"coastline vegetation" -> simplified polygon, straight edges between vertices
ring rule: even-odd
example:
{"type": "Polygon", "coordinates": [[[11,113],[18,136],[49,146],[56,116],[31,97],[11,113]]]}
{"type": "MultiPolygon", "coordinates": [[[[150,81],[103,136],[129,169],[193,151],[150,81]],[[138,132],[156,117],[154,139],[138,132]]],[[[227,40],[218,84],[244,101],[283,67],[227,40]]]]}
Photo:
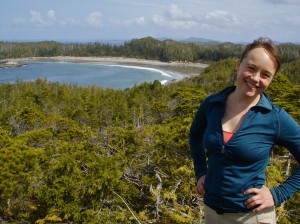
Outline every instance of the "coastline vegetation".
{"type": "MultiPolygon", "coordinates": [[[[199,75],[184,79],[164,86],[158,81],[146,83],[122,90],[104,89],[96,86],[86,87],[48,82],[40,78],[34,82],[17,82],[13,84],[0,83],[0,223],[154,223],[198,223],[203,221],[203,205],[202,198],[194,192],[195,182],[192,161],[189,154],[188,137],[189,128],[195,112],[200,104],[208,95],[219,91],[225,87],[234,83],[236,60],[243,45],[228,44],[208,46],[170,41],[159,41],[152,38],[145,38],[127,43],[122,46],[112,46],[93,43],[84,45],[76,44],[62,44],[54,42],[28,43],[0,43],[0,59],[39,56],[122,56],[167,61],[208,61],[212,63],[199,75]]],[[[300,123],[300,75],[299,45],[282,45],[284,64],[267,91],[273,102],[289,112],[300,123]]],[[[267,186],[272,187],[282,182],[298,165],[285,148],[275,146],[271,156],[271,160],[267,170],[267,186]]],[[[277,209],[279,224],[300,223],[300,193],[297,194],[277,209]]]]}
{"type": "MultiPolygon", "coordinates": [[[[38,57],[68,56],[89,57],[99,57],[103,56],[122,57],[138,58],[168,62],[180,61],[187,62],[213,62],[229,58],[238,58],[244,46],[243,44],[225,43],[221,43],[177,42],[170,39],[162,41],[149,37],[138,39],[134,39],[121,45],[117,45],[105,44],[100,42],[80,43],[63,43],[52,41],[28,42],[0,42],[0,60],[11,58],[38,57]]],[[[288,43],[280,43],[278,46],[281,52],[283,64],[284,63],[290,62],[300,57],[300,45],[288,43]]]]}

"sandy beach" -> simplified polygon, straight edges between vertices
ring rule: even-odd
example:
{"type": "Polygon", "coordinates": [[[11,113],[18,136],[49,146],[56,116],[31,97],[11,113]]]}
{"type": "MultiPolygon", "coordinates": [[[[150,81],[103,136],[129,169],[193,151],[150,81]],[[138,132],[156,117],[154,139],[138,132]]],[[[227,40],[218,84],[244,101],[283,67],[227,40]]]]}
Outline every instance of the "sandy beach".
{"type": "Polygon", "coordinates": [[[197,63],[172,62],[164,62],[153,60],[138,59],[134,58],[116,57],[81,57],[59,56],[54,57],[33,57],[27,58],[9,59],[9,61],[16,61],[20,63],[23,63],[27,61],[31,61],[54,62],[61,62],[84,63],[96,64],[119,65],[129,65],[145,67],[154,68],[166,71],[177,73],[183,76],[183,77],[187,77],[200,74],[202,70],[208,66],[207,64],[197,63]]]}

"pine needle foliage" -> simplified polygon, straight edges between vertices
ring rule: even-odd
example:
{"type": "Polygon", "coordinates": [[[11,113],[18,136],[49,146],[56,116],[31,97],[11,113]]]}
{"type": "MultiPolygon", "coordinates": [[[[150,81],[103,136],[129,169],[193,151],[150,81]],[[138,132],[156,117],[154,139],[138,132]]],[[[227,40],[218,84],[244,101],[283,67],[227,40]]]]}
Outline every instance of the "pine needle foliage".
{"type": "MultiPolygon", "coordinates": [[[[202,198],[194,193],[195,181],[192,163],[189,153],[188,136],[190,124],[199,105],[207,96],[234,82],[236,59],[229,59],[212,65],[200,75],[163,86],[158,81],[146,83],[123,90],[103,89],[97,86],[83,87],[72,85],[52,83],[40,78],[34,82],[17,82],[13,84],[0,84],[0,219],[5,223],[185,223],[198,223],[203,219],[202,198]]],[[[288,111],[296,120],[300,121],[299,98],[299,86],[290,83],[289,78],[279,73],[268,91],[273,101],[288,111]]],[[[267,171],[267,186],[274,186],[283,181],[288,162],[288,152],[281,148],[274,148],[270,164],[267,171]]],[[[280,223],[299,223],[299,192],[278,210],[280,223]]],[[[294,159],[290,157],[290,173],[297,165],[294,159]]]]}

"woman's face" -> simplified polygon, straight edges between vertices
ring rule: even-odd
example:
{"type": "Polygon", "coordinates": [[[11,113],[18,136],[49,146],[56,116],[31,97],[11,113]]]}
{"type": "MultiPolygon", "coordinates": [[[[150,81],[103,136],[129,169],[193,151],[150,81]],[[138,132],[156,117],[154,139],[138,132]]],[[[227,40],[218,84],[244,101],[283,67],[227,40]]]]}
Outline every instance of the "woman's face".
{"type": "Polygon", "coordinates": [[[251,50],[243,60],[238,63],[237,80],[236,84],[237,86],[237,90],[242,94],[244,94],[249,97],[257,97],[261,93],[267,89],[273,78],[275,74],[276,70],[274,62],[271,59],[267,52],[264,48],[259,47],[251,50]]]}

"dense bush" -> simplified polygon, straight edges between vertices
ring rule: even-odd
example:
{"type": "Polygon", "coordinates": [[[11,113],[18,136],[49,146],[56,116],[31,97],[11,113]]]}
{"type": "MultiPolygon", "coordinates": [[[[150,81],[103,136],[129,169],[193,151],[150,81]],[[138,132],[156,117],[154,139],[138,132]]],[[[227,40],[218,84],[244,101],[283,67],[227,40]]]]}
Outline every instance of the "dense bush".
{"type": "MultiPolygon", "coordinates": [[[[202,100],[208,95],[234,83],[236,59],[228,59],[212,64],[200,75],[163,86],[160,82],[146,83],[123,90],[102,89],[96,86],[86,87],[54,83],[39,79],[34,82],[18,82],[14,84],[0,84],[0,223],[199,223],[203,218],[203,210],[202,198],[194,193],[195,181],[192,162],[189,154],[188,133],[194,114],[202,100]]],[[[284,72],[288,69],[293,70],[294,62],[288,68],[284,67],[269,87],[268,93],[274,102],[284,108],[299,122],[300,118],[299,86],[291,83],[284,72]]],[[[295,161],[284,148],[275,147],[267,173],[267,186],[273,186],[283,181],[286,174],[291,172],[297,165],[295,161]]],[[[280,223],[299,223],[299,193],[277,209],[280,223]]]]}
{"type": "MultiPolygon", "coordinates": [[[[124,43],[123,45],[114,45],[104,44],[100,42],[82,43],[62,43],[51,41],[47,41],[26,43],[4,42],[0,42],[0,59],[14,58],[33,57],[69,56],[81,56],[100,57],[105,56],[124,57],[128,57],[148,59],[164,61],[168,62],[173,61],[193,62],[202,61],[211,62],[231,58],[239,58],[244,45],[231,43],[219,43],[217,42],[213,44],[201,43],[194,43],[178,42],[171,40],[160,41],[150,37],[146,37],[139,39],[134,39],[124,43]]],[[[292,44],[285,44],[283,43],[278,45],[282,55],[282,61],[285,63],[290,62],[298,58],[299,60],[300,52],[300,45],[292,44]]]]}

